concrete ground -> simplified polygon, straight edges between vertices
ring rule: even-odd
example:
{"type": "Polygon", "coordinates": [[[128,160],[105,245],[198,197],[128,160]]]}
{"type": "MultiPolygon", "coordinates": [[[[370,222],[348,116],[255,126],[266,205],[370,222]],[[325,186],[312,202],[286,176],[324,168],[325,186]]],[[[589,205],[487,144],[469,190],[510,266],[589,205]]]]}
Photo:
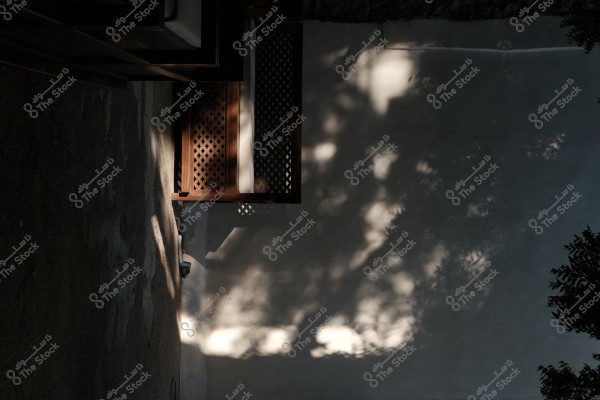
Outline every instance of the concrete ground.
{"type": "Polygon", "coordinates": [[[103,399],[108,398],[177,399],[179,395],[180,342],[179,337],[180,278],[177,268],[176,240],[177,234],[170,197],[173,187],[174,146],[171,132],[160,133],[151,128],[151,118],[171,102],[171,83],[131,83],[125,91],[96,88],[77,82],[36,119],[31,119],[22,107],[37,93],[43,92],[51,85],[49,77],[0,65],[0,125],[2,140],[0,151],[0,179],[4,193],[0,198],[1,219],[0,260],[7,260],[0,277],[0,399],[103,399]],[[87,200],[78,193],[78,187],[96,178],[87,191],[98,192],[87,200]],[[112,298],[97,296],[103,283],[113,292],[112,298]],[[110,389],[117,390],[116,395],[108,396],[110,389]]]}

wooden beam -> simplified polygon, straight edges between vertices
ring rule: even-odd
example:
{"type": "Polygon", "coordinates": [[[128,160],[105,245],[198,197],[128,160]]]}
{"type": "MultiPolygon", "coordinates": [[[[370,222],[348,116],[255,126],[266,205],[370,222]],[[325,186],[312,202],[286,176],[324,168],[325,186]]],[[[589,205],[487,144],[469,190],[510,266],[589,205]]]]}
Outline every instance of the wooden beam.
{"type": "Polygon", "coordinates": [[[227,128],[226,161],[226,193],[238,194],[238,152],[239,142],[238,138],[239,134],[239,109],[240,83],[230,82],[226,86],[227,94],[227,128]]]}
{"type": "MultiPolygon", "coordinates": [[[[230,194],[226,194],[218,199],[218,202],[223,203],[267,203],[296,204],[301,202],[299,200],[291,198],[286,194],[254,193],[243,194],[245,193],[230,194]]],[[[206,192],[175,193],[171,195],[171,201],[194,202],[209,202],[218,195],[216,193],[207,195],[206,192]]]]}
{"type": "Polygon", "coordinates": [[[191,112],[186,112],[184,118],[182,125],[183,127],[182,137],[181,170],[181,191],[184,192],[190,193],[194,191],[193,184],[193,167],[194,169],[193,151],[194,145],[192,139],[192,134],[191,130],[193,129],[192,125],[191,112]]]}

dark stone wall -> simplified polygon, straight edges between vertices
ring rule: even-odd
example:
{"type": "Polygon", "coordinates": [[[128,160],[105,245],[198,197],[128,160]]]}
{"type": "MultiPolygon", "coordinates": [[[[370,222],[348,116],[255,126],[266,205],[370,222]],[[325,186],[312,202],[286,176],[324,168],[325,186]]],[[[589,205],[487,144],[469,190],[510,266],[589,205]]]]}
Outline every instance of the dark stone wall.
{"type": "MultiPolygon", "coordinates": [[[[518,15],[520,9],[531,5],[536,0],[519,0],[515,1],[497,0],[433,0],[430,5],[424,0],[304,0],[304,19],[337,22],[359,23],[364,22],[383,22],[387,20],[408,20],[418,18],[430,18],[454,20],[469,20],[509,18],[518,15]]],[[[541,0],[535,7],[536,8],[545,1],[548,5],[553,1],[544,14],[550,16],[562,16],[568,13],[593,12],[600,12],[600,2],[596,0],[541,0]]]]}

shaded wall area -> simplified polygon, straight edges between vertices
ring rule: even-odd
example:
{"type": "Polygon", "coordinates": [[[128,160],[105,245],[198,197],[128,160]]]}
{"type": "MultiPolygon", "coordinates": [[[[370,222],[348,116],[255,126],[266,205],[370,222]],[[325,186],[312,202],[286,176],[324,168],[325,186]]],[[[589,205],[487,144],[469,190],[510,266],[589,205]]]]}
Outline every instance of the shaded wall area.
{"type": "MultiPolygon", "coordinates": [[[[206,274],[206,290],[198,304],[186,304],[204,317],[195,346],[206,356],[207,400],[232,396],[237,388],[263,399],[463,399],[477,395],[478,388],[489,383],[503,398],[540,399],[537,366],[565,360],[577,367],[590,362],[595,344],[581,335],[556,333],[546,301],[551,268],[568,261],[562,246],[588,225],[600,230],[600,219],[594,211],[600,195],[594,181],[600,171],[597,97],[600,87],[596,78],[600,57],[561,43],[539,43],[539,47],[519,50],[439,47],[432,41],[406,43],[375,52],[376,42],[398,26],[305,23],[303,77],[303,184],[301,205],[213,205],[206,216],[206,249],[194,273],[206,274]],[[561,91],[552,104],[560,110],[539,129],[529,118],[561,91]],[[357,71],[344,81],[335,66],[349,67],[348,56],[359,53],[357,71]],[[498,392],[495,373],[514,377],[498,392]],[[539,226],[556,212],[558,219],[540,231],[539,226]],[[421,51],[395,50],[390,48],[430,47],[421,51]],[[570,102],[561,108],[555,104],[570,94],[570,102]],[[452,80],[446,89],[436,92],[439,86],[452,80]],[[376,39],[360,52],[373,35],[376,39]]],[[[479,34],[502,42],[504,33],[494,28],[479,34]]],[[[461,44],[476,39],[470,34],[460,38],[461,44]]]]}

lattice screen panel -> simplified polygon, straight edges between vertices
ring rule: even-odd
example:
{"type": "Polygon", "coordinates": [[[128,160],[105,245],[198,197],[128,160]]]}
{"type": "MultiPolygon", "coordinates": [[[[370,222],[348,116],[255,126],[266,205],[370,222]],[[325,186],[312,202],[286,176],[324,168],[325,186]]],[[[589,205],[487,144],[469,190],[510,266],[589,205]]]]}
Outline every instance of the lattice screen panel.
{"type": "Polygon", "coordinates": [[[205,93],[202,98],[192,110],[191,137],[193,145],[193,190],[198,191],[215,191],[210,185],[214,182],[220,188],[226,188],[226,169],[227,105],[226,84],[214,84],[201,84],[201,90],[205,93]]]}
{"type": "MultiPolygon", "coordinates": [[[[239,106],[240,84],[236,82],[199,82],[198,88],[205,92],[202,97],[182,119],[181,175],[179,189],[171,198],[175,201],[213,201],[247,203],[297,203],[301,201],[300,191],[301,173],[301,126],[291,130],[287,135],[282,130],[289,127],[300,118],[302,102],[302,25],[298,23],[285,23],[262,40],[256,48],[254,83],[254,126],[255,140],[260,141],[267,132],[274,132],[273,137],[265,143],[259,143],[269,151],[266,155],[254,150],[254,193],[238,193],[239,169],[238,155],[239,149],[239,106]],[[217,189],[225,192],[217,195],[217,189]],[[277,145],[273,144],[272,140],[277,140],[277,145]]],[[[262,209],[244,205],[237,211],[241,214],[257,216],[263,213],[262,209]]]]}
{"type": "Polygon", "coordinates": [[[273,204],[248,203],[239,203],[237,211],[239,215],[246,216],[251,216],[255,215],[258,216],[262,216],[271,215],[273,210],[273,204]]]}
{"type": "Polygon", "coordinates": [[[264,38],[256,50],[255,111],[255,139],[261,142],[261,146],[269,151],[265,157],[256,150],[254,154],[255,180],[255,192],[283,194],[291,193],[293,189],[292,184],[292,134],[287,136],[282,133],[282,129],[296,120],[296,115],[274,133],[273,138],[284,137],[282,141],[272,148],[262,141],[265,133],[275,129],[294,105],[300,109],[302,104],[294,104],[293,98],[294,79],[299,79],[294,70],[294,64],[302,61],[295,59],[294,47],[297,39],[294,34],[275,32],[264,38]]]}

